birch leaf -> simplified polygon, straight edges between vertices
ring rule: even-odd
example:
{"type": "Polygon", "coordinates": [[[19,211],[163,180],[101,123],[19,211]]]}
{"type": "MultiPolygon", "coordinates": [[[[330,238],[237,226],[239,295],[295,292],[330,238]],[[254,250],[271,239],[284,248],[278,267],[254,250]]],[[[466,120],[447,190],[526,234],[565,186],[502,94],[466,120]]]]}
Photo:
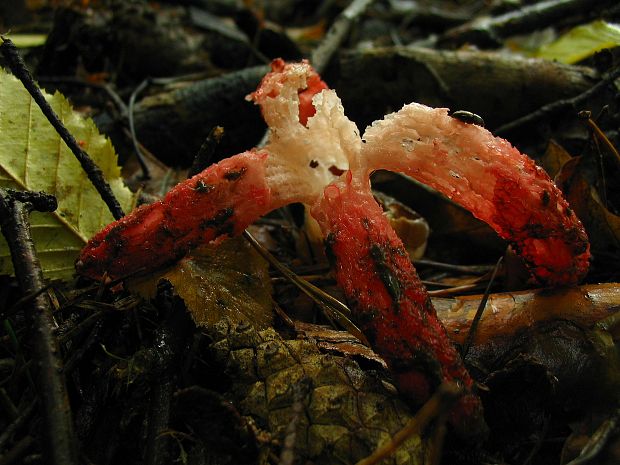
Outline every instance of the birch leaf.
{"type": "MultiPolygon", "coordinates": [[[[104,226],[114,220],[106,205],[88,179],[78,162],[23,86],[15,77],[0,69],[0,187],[21,190],[44,191],[57,197],[59,208],[53,213],[33,212],[31,216],[32,235],[44,273],[49,278],[70,279],[74,272],[74,262],[79,252],[89,238],[104,226]]],[[[110,184],[123,209],[127,211],[132,210],[134,195],[123,184],[117,162],[117,156],[109,139],[100,134],[92,120],[84,118],[73,110],[70,104],[62,94],[57,92],[53,95],[43,94],[65,125],[99,167],[110,184]]],[[[4,238],[0,236],[0,274],[13,274],[10,252],[4,238]]]]}

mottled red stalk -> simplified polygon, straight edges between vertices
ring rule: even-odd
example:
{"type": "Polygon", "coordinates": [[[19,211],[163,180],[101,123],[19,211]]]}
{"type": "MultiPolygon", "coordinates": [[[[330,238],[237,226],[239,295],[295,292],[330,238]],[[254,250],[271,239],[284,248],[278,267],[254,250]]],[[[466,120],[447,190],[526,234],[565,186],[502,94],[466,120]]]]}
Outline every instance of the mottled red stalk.
{"type": "Polygon", "coordinates": [[[93,237],[81,253],[76,266],[78,273],[100,280],[105,274],[113,279],[141,272],[148,272],[175,261],[197,246],[223,236],[237,235],[258,218],[278,206],[272,204],[270,190],[265,181],[265,154],[245,152],[213,165],[197,175],[175,186],[162,200],[136,209],[129,215],[109,225],[93,237]]]}
{"type": "Polygon", "coordinates": [[[465,434],[475,435],[483,430],[482,409],[479,399],[472,392],[473,382],[437,316],[424,286],[420,281],[403,245],[371,193],[369,186],[353,186],[350,174],[341,181],[333,183],[325,189],[325,195],[312,209],[312,214],[318,221],[325,235],[328,254],[334,267],[338,283],[345,293],[354,313],[354,318],[370,342],[373,348],[387,362],[400,392],[416,405],[426,401],[441,382],[454,382],[466,389],[467,393],[451,412],[451,423],[465,434]]]}
{"type": "Polygon", "coordinates": [[[484,128],[449,117],[447,109],[436,109],[413,103],[375,123],[365,131],[360,158],[364,174],[377,169],[385,169],[404,173],[442,193],[493,227],[502,238],[508,240],[527,265],[540,284],[553,286],[557,285],[576,284],[587,273],[590,255],[588,238],[581,223],[549,176],[526,155],[521,153],[507,141],[494,136],[484,128]]]}

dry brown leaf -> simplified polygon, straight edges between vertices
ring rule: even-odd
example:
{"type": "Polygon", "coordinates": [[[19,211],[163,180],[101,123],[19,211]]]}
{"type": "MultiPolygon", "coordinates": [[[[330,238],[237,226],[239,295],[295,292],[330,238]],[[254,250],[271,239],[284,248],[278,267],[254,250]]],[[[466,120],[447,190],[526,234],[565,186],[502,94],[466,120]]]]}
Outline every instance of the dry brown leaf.
{"type": "Polygon", "coordinates": [[[272,314],[271,285],[268,274],[268,264],[241,236],[218,244],[210,244],[194,250],[193,255],[179,262],[174,266],[147,277],[135,279],[128,287],[146,297],[153,297],[158,282],[165,280],[171,283],[177,295],[183,299],[197,326],[210,327],[226,316],[233,322],[249,321],[257,328],[263,329],[272,325],[272,314]]]}

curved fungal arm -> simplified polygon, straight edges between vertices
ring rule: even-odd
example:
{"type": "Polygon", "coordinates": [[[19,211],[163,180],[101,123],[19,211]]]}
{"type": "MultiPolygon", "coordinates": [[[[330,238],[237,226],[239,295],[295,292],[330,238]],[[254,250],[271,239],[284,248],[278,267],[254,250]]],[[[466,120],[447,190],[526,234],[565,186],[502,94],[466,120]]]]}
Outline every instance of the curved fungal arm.
{"type": "Polygon", "coordinates": [[[329,185],[324,191],[324,195],[312,208],[312,214],[319,223],[326,238],[327,254],[335,271],[337,281],[350,303],[357,323],[371,342],[374,349],[388,364],[399,391],[415,404],[422,404],[442,382],[452,382],[464,388],[466,393],[451,411],[451,423],[466,437],[482,436],[486,428],[479,398],[472,392],[473,382],[437,316],[429,297],[414,268],[403,244],[394,231],[373,196],[368,182],[356,183],[349,171],[340,180],[329,185]]]}
{"type": "Polygon", "coordinates": [[[264,148],[232,157],[174,188],[161,202],[137,210],[129,216],[107,227],[89,242],[77,263],[79,272],[99,279],[106,270],[111,278],[157,267],[181,257],[199,243],[219,237],[224,229],[204,226],[222,221],[231,232],[238,232],[258,217],[277,207],[293,202],[312,204],[323,195],[323,188],[349,168],[356,179],[366,182],[371,171],[379,168],[402,172],[441,192],[496,229],[500,236],[510,241],[542,284],[574,284],[588,271],[589,247],[584,229],[548,176],[530,159],[484,129],[450,117],[445,109],[433,109],[417,104],[411,104],[367,128],[363,144],[356,127],[347,117],[335,92],[328,89],[308,62],[286,64],[281,60],[275,60],[269,73],[249,98],[259,104],[270,129],[269,144],[264,148]],[[247,164],[247,174],[229,184],[224,172],[236,163],[247,164]],[[209,195],[203,195],[194,185],[199,182],[209,185],[209,195]]]}
{"type": "Polygon", "coordinates": [[[93,237],[82,251],[76,263],[78,273],[98,280],[105,276],[114,279],[149,271],[174,262],[199,245],[224,236],[239,234],[250,224],[263,215],[280,206],[274,199],[265,176],[266,154],[245,152],[213,165],[204,171],[176,186],[161,200],[134,210],[131,214],[109,225],[93,237]]]}
{"type": "Polygon", "coordinates": [[[449,117],[447,109],[435,109],[413,103],[375,123],[366,130],[359,158],[351,166],[358,177],[365,178],[372,170],[381,169],[402,172],[442,193],[494,228],[502,238],[508,240],[523,258],[533,274],[541,283],[551,285],[577,283],[587,272],[589,261],[589,244],[584,228],[548,175],[527,156],[522,154],[505,140],[495,137],[484,128],[449,117]]]}
{"type": "Polygon", "coordinates": [[[251,98],[260,105],[271,132],[268,146],[228,158],[173,188],[160,202],[142,207],[98,233],[82,251],[77,266],[80,273],[98,279],[107,274],[111,279],[151,270],[179,259],[201,243],[239,233],[257,218],[278,207],[295,201],[313,205],[312,212],[327,238],[339,282],[351,303],[357,320],[379,354],[386,359],[402,392],[419,403],[442,381],[454,381],[469,391],[452,413],[452,423],[464,432],[477,433],[482,426],[480,401],[472,392],[473,383],[453,348],[402,245],[370,193],[369,174],[376,169],[398,170],[438,190],[486,221],[515,246],[541,281],[551,284],[574,283],[586,273],[590,248],[583,228],[549,178],[530,159],[484,129],[449,117],[446,110],[411,104],[367,129],[363,144],[355,125],[346,118],[340,101],[307,63],[287,64],[278,59],[251,98]]]}
{"type": "Polygon", "coordinates": [[[109,225],[91,239],[81,253],[76,264],[77,273],[99,280],[105,275],[113,279],[150,271],[179,259],[198,245],[226,236],[238,234],[259,217],[274,209],[293,202],[313,203],[322,193],[322,189],[348,167],[347,150],[356,150],[361,143],[354,124],[344,117],[340,102],[333,91],[329,91],[313,105],[312,96],[326,87],[314,70],[306,63],[285,64],[281,59],[273,62],[274,71],[266,76],[256,92],[248,97],[261,105],[262,112],[270,127],[270,143],[263,149],[250,151],[228,158],[176,186],[160,201],[139,208],[126,217],[109,225]]]}

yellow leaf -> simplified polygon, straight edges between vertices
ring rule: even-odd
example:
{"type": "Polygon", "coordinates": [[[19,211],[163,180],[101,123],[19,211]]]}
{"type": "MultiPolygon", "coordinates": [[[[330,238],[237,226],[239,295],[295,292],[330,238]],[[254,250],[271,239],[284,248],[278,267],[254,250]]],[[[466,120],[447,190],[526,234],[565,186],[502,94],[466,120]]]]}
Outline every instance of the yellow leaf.
{"type": "MultiPolygon", "coordinates": [[[[48,121],[19,80],[0,68],[0,187],[21,190],[43,191],[56,196],[58,201],[58,209],[52,213],[33,212],[31,219],[32,234],[45,276],[51,278],[70,279],[74,273],[74,261],[89,238],[114,219],[98,193],[92,185],[73,154],[48,121]]],[[[74,111],[65,97],[58,92],[53,95],[43,94],[68,129],[100,168],[111,186],[123,209],[127,212],[133,208],[134,195],[124,186],[117,163],[117,156],[109,139],[100,134],[92,120],[85,118],[74,111]]],[[[0,236],[0,274],[13,274],[9,250],[4,238],[0,236]]]]}

